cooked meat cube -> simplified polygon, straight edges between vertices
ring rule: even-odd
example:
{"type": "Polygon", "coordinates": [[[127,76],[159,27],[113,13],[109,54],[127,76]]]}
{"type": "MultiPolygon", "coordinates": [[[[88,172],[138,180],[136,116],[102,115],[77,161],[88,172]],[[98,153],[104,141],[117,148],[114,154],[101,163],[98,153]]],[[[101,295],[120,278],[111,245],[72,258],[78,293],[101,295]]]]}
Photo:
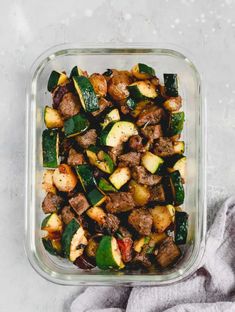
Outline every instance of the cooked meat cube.
{"type": "Polygon", "coordinates": [[[85,149],[86,149],[91,145],[95,145],[96,143],[97,137],[96,130],[94,129],[89,129],[85,134],[79,135],[76,136],[75,139],[80,146],[85,149]]]}
{"type": "Polygon", "coordinates": [[[112,159],[115,164],[117,160],[117,157],[122,154],[123,150],[123,144],[121,144],[115,147],[111,147],[108,152],[109,155],[112,159]]]}
{"type": "Polygon", "coordinates": [[[127,230],[128,229],[122,226],[120,226],[118,230],[118,232],[119,232],[121,236],[125,238],[126,237],[132,237],[131,233],[127,230]]]}
{"type": "Polygon", "coordinates": [[[77,153],[75,149],[71,148],[69,152],[69,155],[67,161],[68,165],[73,166],[81,165],[81,164],[85,163],[84,157],[82,153],[77,153]]]}
{"type": "Polygon", "coordinates": [[[137,166],[133,168],[132,172],[132,176],[138,183],[142,184],[149,185],[149,186],[157,184],[161,181],[162,177],[158,176],[159,175],[154,175],[150,173],[148,173],[146,169],[143,167],[141,166],[137,166]]]}
{"type": "Polygon", "coordinates": [[[153,220],[152,216],[148,210],[147,209],[139,208],[141,209],[136,209],[131,212],[128,218],[128,221],[137,232],[141,235],[150,235],[152,226],[153,224],[153,220]]]}
{"type": "Polygon", "coordinates": [[[164,136],[163,135],[162,129],[161,125],[154,125],[152,126],[147,126],[141,129],[141,133],[148,139],[152,142],[160,137],[164,136]]]}
{"type": "Polygon", "coordinates": [[[108,82],[108,92],[111,97],[116,101],[119,101],[124,99],[128,97],[129,95],[129,90],[128,92],[127,86],[132,83],[132,79],[130,74],[127,72],[121,71],[116,74],[112,76],[112,77],[108,82]]]}
{"type": "Polygon", "coordinates": [[[167,237],[162,243],[159,248],[156,258],[156,259],[160,266],[164,268],[174,263],[180,256],[180,250],[178,247],[173,241],[172,237],[167,237]]]}
{"type": "Polygon", "coordinates": [[[80,109],[80,104],[78,98],[79,97],[74,96],[73,93],[69,92],[64,95],[58,107],[58,110],[61,115],[64,119],[67,119],[79,113],[80,109]]]}
{"type": "Polygon", "coordinates": [[[98,102],[99,106],[99,110],[92,112],[92,115],[95,117],[99,115],[101,113],[107,108],[112,106],[112,103],[104,98],[102,97],[101,97],[98,102]]]}
{"type": "Polygon", "coordinates": [[[153,125],[158,124],[161,120],[164,114],[164,113],[163,109],[155,105],[147,108],[142,111],[139,116],[137,122],[136,121],[137,126],[142,126],[146,124],[146,123],[149,125],[153,125]]]}
{"type": "Polygon", "coordinates": [[[111,234],[115,233],[118,229],[120,222],[120,220],[114,215],[110,213],[108,213],[105,218],[105,222],[103,226],[105,228],[108,230],[109,234],[111,234]]]}
{"type": "Polygon", "coordinates": [[[157,141],[154,148],[154,153],[159,156],[161,157],[165,157],[174,155],[175,154],[174,147],[174,143],[170,138],[166,137],[162,137],[157,140],[157,141]]]}
{"type": "Polygon", "coordinates": [[[129,140],[129,145],[132,150],[137,151],[142,151],[144,147],[143,146],[142,141],[142,137],[138,135],[133,135],[135,136],[131,136],[129,140]]]}
{"type": "Polygon", "coordinates": [[[78,194],[70,199],[69,198],[69,203],[78,215],[80,215],[86,211],[90,206],[86,198],[83,193],[78,193],[78,194]]]}
{"type": "Polygon", "coordinates": [[[162,184],[157,184],[159,185],[155,185],[150,188],[150,199],[151,201],[164,202],[166,201],[165,192],[162,184]]]}
{"type": "Polygon", "coordinates": [[[59,105],[62,100],[63,96],[67,93],[71,92],[72,91],[72,87],[71,83],[69,83],[65,85],[59,85],[53,92],[53,108],[57,109],[59,105]]]}
{"type": "Polygon", "coordinates": [[[142,251],[144,252],[137,253],[134,258],[133,261],[133,262],[138,264],[146,268],[148,268],[152,265],[149,259],[147,254],[145,253],[147,252],[142,251]]]}
{"type": "Polygon", "coordinates": [[[59,154],[60,156],[64,156],[68,155],[68,154],[70,150],[73,146],[74,143],[71,138],[67,138],[63,139],[60,143],[59,148],[59,154]]]}
{"type": "Polygon", "coordinates": [[[125,115],[128,115],[126,114],[130,113],[130,109],[129,108],[126,104],[122,104],[120,107],[121,112],[125,115]]]}
{"type": "Polygon", "coordinates": [[[127,263],[131,261],[132,259],[132,250],[133,240],[129,237],[124,237],[126,238],[118,239],[117,240],[118,246],[120,250],[123,262],[127,263]]]}
{"type": "Polygon", "coordinates": [[[103,75],[102,75],[98,73],[93,73],[89,78],[90,81],[93,87],[95,92],[98,96],[102,97],[106,96],[107,90],[107,84],[106,80],[103,75]]]}
{"type": "Polygon", "coordinates": [[[130,166],[130,167],[134,166],[138,166],[140,163],[140,155],[141,157],[140,153],[134,152],[130,152],[119,156],[118,159],[120,163],[121,161],[121,163],[123,167],[127,167],[130,166]]]}
{"type": "Polygon", "coordinates": [[[61,214],[62,220],[65,224],[68,224],[75,216],[75,214],[71,211],[71,207],[70,206],[66,206],[61,210],[61,214]]]}
{"type": "Polygon", "coordinates": [[[107,194],[109,195],[106,202],[106,210],[112,213],[116,213],[125,212],[131,210],[135,207],[135,204],[131,193],[129,192],[121,192],[117,193],[111,193],[107,194]]]}
{"type": "Polygon", "coordinates": [[[63,202],[63,198],[55,194],[48,192],[42,203],[42,209],[45,214],[47,214],[55,212],[60,208],[63,202]]]}

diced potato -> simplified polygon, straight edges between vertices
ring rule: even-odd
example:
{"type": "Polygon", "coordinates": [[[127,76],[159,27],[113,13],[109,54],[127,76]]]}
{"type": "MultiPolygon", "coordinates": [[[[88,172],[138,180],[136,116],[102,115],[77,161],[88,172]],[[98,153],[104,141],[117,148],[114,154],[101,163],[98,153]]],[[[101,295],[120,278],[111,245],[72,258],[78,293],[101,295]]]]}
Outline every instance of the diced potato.
{"type": "Polygon", "coordinates": [[[165,232],[161,232],[163,233],[151,233],[150,238],[150,240],[149,245],[155,247],[153,246],[160,244],[166,237],[167,239],[167,236],[165,232]]]}
{"type": "Polygon", "coordinates": [[[148,243],[150,239],[148,238],[150,237],[145,236],[147,237],[142,237],[139,239],[134,241],[134,250],[139,253],[140,253],[144,245],[148,243]]]}
{"type": "Polygon", "coordinates": [[[95,206],[91,208],[87,211],[87,214],[88,216],[99,224],[101,225],[104,224],[105,220],[106,214],[102,208],[100,207],[95,206]]]}
{"type": "Polygon", "coordinates": [[[62,164],[54,171],[53,176],[53,181],[55,185],[58,190],[64,192],[68,192],[72,191],[75,187],[77,183],[77,178],[76,176],[70,167],[66,164],[62,164]]]}
{"type": "Polygon", "coordinates": [[[142,206],[146,204],[147,204],[148,201],[150,197],[150,193],[148,188],[145,186],[137,183],[133,180],[132,180],[129,185],[133,196],[134,202],[135,200],[136,205],[142,206]]]}
{"type": "Polygon", "coordinates": [[[155,227],[158,233],[162,233],[163,232],[169,227],[172,222],[172,216],[167,206],[156,206],[152,209],[150,209],[151,215],[152,213],[154,227],[155,227]]]}
{"type": "Polygon", "coordinates": [[[53,178],[54,170],[45,170],[43,177],[42,188],[46,193],[50,192],[51,193],[56,194],[56,188],[53,183],[53,178]]]}

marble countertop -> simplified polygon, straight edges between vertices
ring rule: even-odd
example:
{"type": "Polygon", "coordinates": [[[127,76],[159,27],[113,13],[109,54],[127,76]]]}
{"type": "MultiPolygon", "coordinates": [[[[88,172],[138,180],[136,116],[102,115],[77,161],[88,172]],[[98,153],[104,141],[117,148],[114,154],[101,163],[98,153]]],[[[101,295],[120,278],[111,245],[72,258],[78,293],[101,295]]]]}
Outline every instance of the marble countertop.
{"type": "Polygon", "coordinates": [[[24,239],[24,200],[25,116],[26,112],[25,97],[25,88],[29,67],[37,56],[46,49],[57,44],[71,42],[137,42],[170,43],[178,45],[190,51],[200,63],[204,73],[204,82],[207,93],[208,117],[208,168],[207,166],[209,225],[216,212],[216,208],[223,199],[234,191],[235,168],[234,163],[235,146],[234,142],[235,128],[235,75],[234,71],[235,39],[235,2],[231,0],[198,0],[150,0],[146,1],[138,0],[92,0],[83,1],[73,0],[65,2],[60,1],[13,0],[5,3],[1,6],[0,32],[1,36],[0,62],[1,74],[1,114],[0,159],[1,163],[0,192],[2,214],[0,220],[0,238],[2,249],[0,264],[1,290],[0,311],[49,312],[69,311],[70,301],[83,289],[76,287],[65,287],[53,284],[41,278],[31,267],[25,255],[23,243],[24,239]]]}

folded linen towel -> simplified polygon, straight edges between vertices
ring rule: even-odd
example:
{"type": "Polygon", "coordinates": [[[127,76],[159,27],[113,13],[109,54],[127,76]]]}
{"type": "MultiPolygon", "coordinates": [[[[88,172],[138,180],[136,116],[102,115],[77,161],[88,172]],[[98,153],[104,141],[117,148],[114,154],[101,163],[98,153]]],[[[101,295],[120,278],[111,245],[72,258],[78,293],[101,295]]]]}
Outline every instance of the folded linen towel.
{"type": "Polygon", "coordinates": [[[156,287],[137,287],[133,288],[115,287],[89,287],[75,299],[71,306],[71,312],[164,312],[221,312],[226,311],[230,312],[235,311],[235,197],[228,198],[218,212],[214,221],[207,235],[207,239],[205,253],[199,269],[188,279],[184,281],[173,285],[156,287]]]}

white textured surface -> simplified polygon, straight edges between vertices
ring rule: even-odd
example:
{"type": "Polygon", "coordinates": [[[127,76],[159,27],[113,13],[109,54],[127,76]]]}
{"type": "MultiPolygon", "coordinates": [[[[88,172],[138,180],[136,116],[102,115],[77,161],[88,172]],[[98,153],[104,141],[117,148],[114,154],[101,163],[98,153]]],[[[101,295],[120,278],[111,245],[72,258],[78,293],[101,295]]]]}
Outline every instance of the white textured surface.
{"type": "Polygon", "coordinates": [[[200,62],[204,71],[207,90],[208,114],[208,191],[209,215],[213,218],[215,211],[214,204],[233,192],[235,171],[234,161],[235,147],[234,143],[235,125],[235,75],[234,71],[235,61],[235,2],[231,0],[222,1],[214,0],[200,1],[152,0],[145,1],[137,0],[118,0],[55,1],[14,0],[3,2],[1,7],[0,32],[1,41],[0,45],[1,91],[1,120],[0,153],[1,169],[0,184],[1,212],[0,225],[1,256],[0,265],[1,290],[0,311],[20,311],[29,312],[34,311],[53,312],[69,311],[68,305],[72,298],[79,290],[75,287],[64,287],[52,284],[39,277],[31,268],[25,256],[23,244],[24,220],[24,167],[25,145],[25,83],[29,66],[38,55],[50,46],[65,42],[166,42],[179,45],[189,50],[200,62]]]}

